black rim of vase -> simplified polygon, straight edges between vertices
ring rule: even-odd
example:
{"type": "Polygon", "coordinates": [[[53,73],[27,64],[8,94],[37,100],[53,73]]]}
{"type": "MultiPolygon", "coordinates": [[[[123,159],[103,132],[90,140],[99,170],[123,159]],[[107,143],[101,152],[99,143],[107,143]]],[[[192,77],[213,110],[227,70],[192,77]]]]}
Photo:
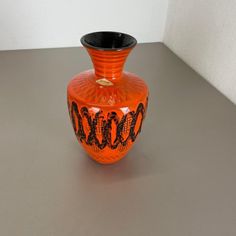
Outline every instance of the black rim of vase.
{"type": "Polygon", "coordinates": [[[94,32],[86,34],[87,35],[82,36],[81,41],[80,39],[81,43],[84,47],[91,48],[98,50],[107,51],[118,51],[134,47],[137,43],[137,40],[132,36],[128,34],[119,32],[109,31],[97,31],[99,32],[94,32]]]}

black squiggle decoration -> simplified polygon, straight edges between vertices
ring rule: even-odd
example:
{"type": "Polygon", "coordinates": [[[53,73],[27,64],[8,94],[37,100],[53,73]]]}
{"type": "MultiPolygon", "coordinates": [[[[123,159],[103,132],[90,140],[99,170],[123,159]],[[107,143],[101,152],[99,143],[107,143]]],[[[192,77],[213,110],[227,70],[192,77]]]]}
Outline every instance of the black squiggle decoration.
{"type": "Polygon", "coordinates": [[[116,112],[113,111],[108,114],[106,119],[102,114],[102,111],[95,113],[95,117],[93,119],[91,116],[88,109],[85,107],[83,107],[79,110],[76,102],[72,101],[71,105],[68,101],[68,108],[74,131],[78,139],[81,143],[85,143],[88,145],[96,145],[99,149],[103,149],[107,146],[112,149],[116,149],[120,144],[125,147],[130,139],[133,143],[141,131],[142,123],[146,112],[143,103],[139,103],[138,107],[137,107],[136,111],[131,111],[125,115],[120,119],[116,112]],[[83,125],[83,121],[87,121],[89,128],[89,132],[86,136],[83,125]],[[100,128],[102,137],[101,143],[98,139],[96,133],[97,128],[100,128]],[[116,133],[116,137],[114,137],[112,142],[112,123],[115,124],[116,133]],[[127,127],[126,123],[128,118],[131,119],[130,125],[127,127]],[[140,120],[139,127],[136,127],[138,118],[139,116],[141,120],[140,120]],[[125,139],[123,136],[124,131],[129,133],[125,139]],[[101,127],[97,127],[99,119],[101,119],[101,127]]]}

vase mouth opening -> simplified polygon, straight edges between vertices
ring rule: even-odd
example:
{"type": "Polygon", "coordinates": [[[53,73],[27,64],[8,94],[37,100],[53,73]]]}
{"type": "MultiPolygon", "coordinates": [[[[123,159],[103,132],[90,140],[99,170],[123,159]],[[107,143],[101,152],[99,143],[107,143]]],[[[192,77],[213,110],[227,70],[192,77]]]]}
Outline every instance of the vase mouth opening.
{"type": "Polygon", "coordinates": [[[84,47],[91,48],[99,50],[108,51],[118,51],[130,48],[132,48],[137,44],[137,40],[132,36],[128,34],[119,32],[109,31],[98,31],[100,32],[95,32],[84,35],[81,39],[81,42],[84,47]]]}

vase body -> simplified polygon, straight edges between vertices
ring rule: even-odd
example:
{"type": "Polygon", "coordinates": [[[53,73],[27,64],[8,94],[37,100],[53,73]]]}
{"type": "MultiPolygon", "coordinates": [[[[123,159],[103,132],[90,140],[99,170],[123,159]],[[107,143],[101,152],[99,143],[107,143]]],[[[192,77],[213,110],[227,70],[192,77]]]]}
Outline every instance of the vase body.
{"type": "Polygon", "coordinates": [[[78,140],[89,155],[91,157],[98,162],[104,164],[110,164],[116,162],[125,156],[134,143],[141,130],[142,124],[145,117],[148,103],[148,88],[144,81],[134,74],[123,71],[123,66],[129,53],[136,43],[131,40],[134,38],[128,35],[114,32],[97,32],[85,36],[80,40],[87,50],[93,62],[94,68],[76,75],[69,83],[67,89],[67,95],[68,109],[75,134],[78,140]],[[101,38],[95,38],[95,42],[93,38],[98,36],[101,38]],[[120,39],[120,43],[115,41],[120,39]],[[123,36],[123,39],[118,38],[123,36]],[[87,41],[82,41],[88,39],[87,41]]]}

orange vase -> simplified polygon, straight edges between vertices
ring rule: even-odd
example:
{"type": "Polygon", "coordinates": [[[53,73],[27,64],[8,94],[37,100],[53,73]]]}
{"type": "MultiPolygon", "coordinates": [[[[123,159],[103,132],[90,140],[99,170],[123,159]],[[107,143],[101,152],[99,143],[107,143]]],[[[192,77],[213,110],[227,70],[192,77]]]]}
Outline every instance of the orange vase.
{"type": "Polygon", "coordinates": [[[98,162],[104,164],[108,164],[116,162],[126,155],[136,139],[141,130],[142,125],[146,112],[148,101],[148,87],[142,79],[131,73],[123,71],[123,68],[126,58],[137,42],[135,38],[127,34],[115,32],[96,32],[85,35],[81,39],[81,43],[87,50],[90,56],[94,66],[94,70],[89,70],[76,75],[69,83],[67,88],[68,108],[74,131],[78,140],[89,155],[98,162]]]}

